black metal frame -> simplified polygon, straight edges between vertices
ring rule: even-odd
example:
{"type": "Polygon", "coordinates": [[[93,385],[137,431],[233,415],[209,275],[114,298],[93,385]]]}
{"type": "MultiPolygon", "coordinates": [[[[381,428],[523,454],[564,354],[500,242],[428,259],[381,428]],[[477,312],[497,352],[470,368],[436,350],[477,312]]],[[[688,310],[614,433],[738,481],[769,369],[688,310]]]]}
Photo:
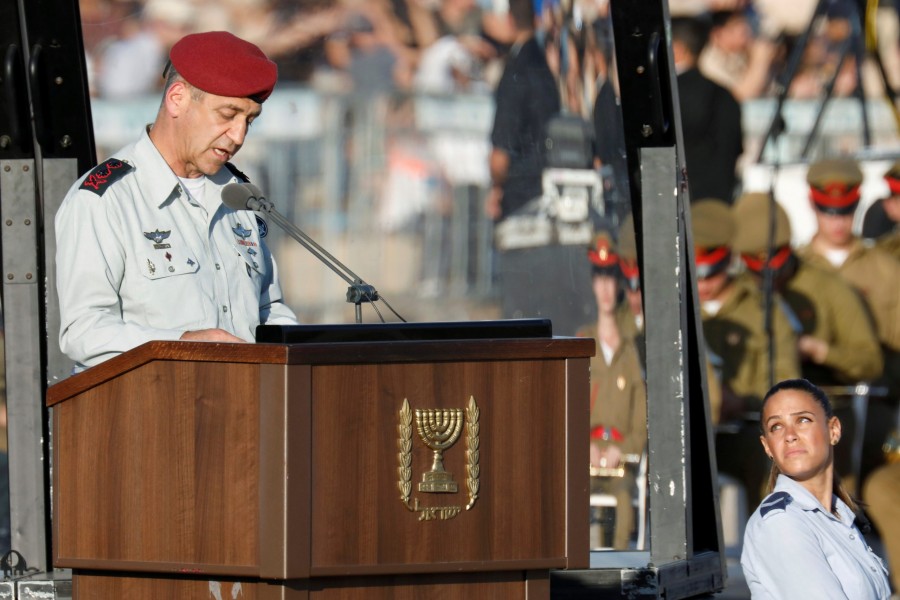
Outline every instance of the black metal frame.
{"type": "Polygon", "coordinates": [[[53,218],[67,187],[96,161],[78,0],[0,0],[0,55],[3,61],[0,73],[0,207],[2,211],[3,289],[6,347],[16,351],[6,353],[7,407],[8,412],[11,543],[17,560],[16,575],[48,572],[51,568],[50,505],[50,448],[48,411],[43,407],[47,384],[69,367],[59,352],[55,283],[53,218]]]}
{"type": "Polygon", "coordinates": [[[689,208],[677,89],[668,28],[670,18],[665,0],[642,1],[612,0],[611,8],[627,150],[632,208],[634,213],[646,320],[649,472],[650,552],[594,552],[591,570],[557,571],[550,576],[553,600],[584,598],[684,598],[719,591],[724,587],[726,573],[716,479],[716,468],[706,382],[705,353],[696,290],[689,208]]]}

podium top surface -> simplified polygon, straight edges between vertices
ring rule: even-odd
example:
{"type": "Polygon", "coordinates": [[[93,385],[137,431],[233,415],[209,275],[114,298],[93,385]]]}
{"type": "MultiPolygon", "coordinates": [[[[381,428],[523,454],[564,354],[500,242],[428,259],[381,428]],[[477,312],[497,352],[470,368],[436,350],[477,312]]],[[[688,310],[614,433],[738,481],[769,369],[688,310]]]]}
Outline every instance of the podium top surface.
{"type": "Polygon", "coordinates": [[[320,365],[512,360],[528,360],[586,358],[593,356],[596,350],[593,338],[550,337],[549,325],[535,319],[523,324],[519,319],[511,322],[465,322],[438,324],[410,324],[399,327],[322,326],[276,331],[274,335],[299,339],[304,335],[309,339],[295,342],[224,343],[173,341],[151,341],[48,387],[45,405],[52,406],[154,361],[177,361],[296,365],[320,365]],[[357,331],[355,340],[350,334],[357,331]]]}
{"type": "Polygon", "coordinates": [[[405,322],[346,324],[259,325],[256,330],[258,343],[329,343],[352,342],[419,341],[552,338],[552,327],[550,319],[510,319],[498,320],[451,322],[405,322]]]}

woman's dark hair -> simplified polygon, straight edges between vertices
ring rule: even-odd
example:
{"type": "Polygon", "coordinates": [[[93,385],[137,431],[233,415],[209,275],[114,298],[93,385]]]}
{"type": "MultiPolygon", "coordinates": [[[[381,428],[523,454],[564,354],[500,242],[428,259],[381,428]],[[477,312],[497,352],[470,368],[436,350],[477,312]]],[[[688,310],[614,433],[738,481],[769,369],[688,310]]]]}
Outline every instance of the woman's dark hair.
{"type": "MultiPolygon", "coordinates": [[[[777,383],[765,394],[762,403],[763,409],[768,400],[774,395],[782,391],[789,390],[800,391],[806,393],[820,404],[828,420],[835,415],[830,400],[825,392],[816,385],[805,379],[801,378],[784,380],[777,383]]],[[[759,426],[764,429],[762,422],[759,426]]]]}
{"type": "MultiPolygon", "coordinates": [[[[796,391],[806,393],[821,406],[826,417],[826,422],[835,416],[831,402],[826,393],[816,385],[805,379],[799,378],[784,380],[775,384],[765,395],[762,402],[761,417],[767,402],[771,397],[782,391],[796,391]]],[[[838,474],[834,472],[833,479],[833,491],[855,514],[860,512],[857,502],[848,493],[841,483],[838,474]]],[[[774,488],[777,477],[780,472],[773,461],[765,493],[771,493],[774,488]]],[[[765,435],[764,423],[761,418],[760,426],[761,432],[765,435]]]]}

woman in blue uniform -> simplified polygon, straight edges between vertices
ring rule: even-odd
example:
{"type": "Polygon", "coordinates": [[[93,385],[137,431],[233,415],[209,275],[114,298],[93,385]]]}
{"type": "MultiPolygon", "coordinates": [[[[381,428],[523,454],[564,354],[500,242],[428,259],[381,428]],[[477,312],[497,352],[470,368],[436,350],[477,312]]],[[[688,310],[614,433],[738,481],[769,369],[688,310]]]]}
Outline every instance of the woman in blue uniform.
{"type": "Polygon", "coordinates": [[[773,462],[769,483],[769,494],[750,518],[745,533],[741,564],[754,599],[797,599],[801,598],[861,600],[890,598],[890,590],[885,565],[866,543],[855,523],[856,505],[840,484],[834,472],[834,447],[841,438],[841,423],[834,415],[828,398],[819,388],[803,379],[790,379],[776,384],[765,396],[761,415],[762,445],[773,462]]]}

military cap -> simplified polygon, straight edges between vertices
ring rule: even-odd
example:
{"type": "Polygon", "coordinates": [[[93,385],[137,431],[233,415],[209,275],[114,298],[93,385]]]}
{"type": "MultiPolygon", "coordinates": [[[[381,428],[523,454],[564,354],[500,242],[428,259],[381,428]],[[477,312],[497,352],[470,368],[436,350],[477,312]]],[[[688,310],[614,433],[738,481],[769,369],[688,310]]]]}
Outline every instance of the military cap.
{"type": "Polygon", "coordinates": [[[855,160],[847,158],[820,160],[810,165],[807,174],[807,182],[810,187],[810,197],[816,209],[821,212],[838,215],[846,215],[854,212],[860,199],[860,186],[863,180],[863,173],[855,160]]]}
{"type": "Polygon", "coordinates": [[[194,87],[211,94],[229,97],[248,98],[261,104],[271,94],[277,79],[277,66],[256,46],[225,31],[214,31],[187,35],[177,42],[170,51],[170,63],[183,78],[194,87]]]}
{"type": "Polygon", "coordinates": [[[628,213],[620,225],[618,243],[620,259],[620,269],[623,277],[628,288],[635,291],[640,289],[640,275],[637,254],[637,249],[634,218],[632,213],[628,213]]]}
{"type": "Polygon", "coordinates": [[[588,251],[588,258],[593,266],[593,273],[599,275],[617,276],[619,273],[619,256],[611,237],[606,231],[600,231],[595,237],[592,245],[588,251]]]}
{"type": "MultiPolygon", "coordinates": [[[[732,209],[737,230],[731,247],[737,252],[751,254],[765,253],[768,247],[771,209],[773,202],[767,192],[753,192],[743,194],[737,201],[732,209]]],[[[774,247],[779,248],[790,243],[791,233],[789,218],[781,205],[774,201],[775,209],[775,216],[774,247]]]]}
{"type": "MultiPolygon", "coordinates": [[[[744,194],[739,198],[732,209],[737,229],[732,246],[734,251],[738,252],[746,266],[753,271],[760,272],[764,269],[768,251],[772,199],[768,193],[754,192],[744,194]]],[[[783,266],[792,253],[790,246],[791,232],[789,218],[781,205],[775,202],[775,226],[773,244],[773,254],[769,263],[770,268],[776,270],[783,266]]]]}
{"type": "Polygon", "coordinates": [[[894,162],[885,174],[884,177],[890,189],[891,195],[900,195],[900,158],[894,162]]]}
{"type": "Polygon", "coordinates": [[[693,240],[695,248],[695,260],[698,277],[705,278],[719,273],[728,268],[731,262],[731,245],[735,231],[734,219],[729,205],[720,200],[708,198],[699,200],[691,204],[691,213],[693,240]]]}

